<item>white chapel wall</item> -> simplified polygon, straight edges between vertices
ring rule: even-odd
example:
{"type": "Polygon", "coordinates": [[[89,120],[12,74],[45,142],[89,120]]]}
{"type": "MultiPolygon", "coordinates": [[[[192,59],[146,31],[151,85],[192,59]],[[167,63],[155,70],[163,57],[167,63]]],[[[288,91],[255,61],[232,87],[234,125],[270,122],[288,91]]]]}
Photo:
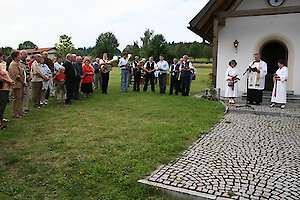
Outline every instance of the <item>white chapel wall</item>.
{"type": "Polygon", "coordinates": [[[220,27],[219,32],[218,64],[217,77],[217,88],[221,88],[221,95],[224,96],[225,85],[224,74],[230,60],[233,59],[237,60],[238,64],[238,68],[241,76],[241,80],[239,84],[240,93],[246,92],[246,77],[241,75],[246,69],[253,58],[253,54],[259,49],[258,44],[268,40],[269,35],[270,39],[274,38],[282,38],[283,41],[288,48],[289,53],[288,57],[289,61],[288,63],[289,71],[288,90],[294,90],[296,94],[300,95],[300,78],[296,77],[300,75],[300,14],[288,14],[286,15],[263,16],[236,18],[230,18],[226,19],[226,25],[220,27]],[[236,54],[233,43],[236,39],[239,41],[239,46],[236,54]]]}

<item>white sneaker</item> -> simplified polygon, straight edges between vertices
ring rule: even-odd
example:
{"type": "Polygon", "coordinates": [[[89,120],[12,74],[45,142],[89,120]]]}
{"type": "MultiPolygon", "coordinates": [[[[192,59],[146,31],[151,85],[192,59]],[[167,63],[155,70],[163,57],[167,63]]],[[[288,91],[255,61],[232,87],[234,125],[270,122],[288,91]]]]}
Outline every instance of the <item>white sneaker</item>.
{"type": "Polygon", "coordinates": [[[284,103],[282,106],[281,104],[281,109],[285,109],[286,107],[286,105],[284,103]]]}
{"type": "Polygon", "coordinates": [[[269,106],[271,107],[275,107],[276,105],[277,104],[273,103],[269,106]]]}

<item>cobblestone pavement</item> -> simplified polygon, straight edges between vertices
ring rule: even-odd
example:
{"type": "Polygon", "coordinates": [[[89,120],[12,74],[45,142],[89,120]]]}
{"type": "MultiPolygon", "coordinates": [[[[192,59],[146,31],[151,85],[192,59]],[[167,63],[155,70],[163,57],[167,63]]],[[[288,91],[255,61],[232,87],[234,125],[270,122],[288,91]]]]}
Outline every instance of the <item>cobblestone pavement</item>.
{"type": "Polygon", "coordinates": [[[287,104],[287,108],[285,109],[281,109],[280,106],[277,106],[273,108],[270,107],[269,104],[261,106],[253,105],[245,105],[247,104],[239,103],[234,105],[230,105],[226,103],[227,107],[228,105],[229,112],[242,112],[242,113],[246,112],[260,114],[278,116],[278,115],[282,116],[295,117],[300,117],[300,105],[298,104],[287,104]]]}
{"type": "Polygon", "coordinates": [[[183,157],[179,158],[175,161],[162,167],[140,182],[179,192],[212,199],[300,199],[300,119],[297,117],[285,117],[239,113],[229,113],[213,128],[212,132],[203,136],[186,150],[183,157]]]}

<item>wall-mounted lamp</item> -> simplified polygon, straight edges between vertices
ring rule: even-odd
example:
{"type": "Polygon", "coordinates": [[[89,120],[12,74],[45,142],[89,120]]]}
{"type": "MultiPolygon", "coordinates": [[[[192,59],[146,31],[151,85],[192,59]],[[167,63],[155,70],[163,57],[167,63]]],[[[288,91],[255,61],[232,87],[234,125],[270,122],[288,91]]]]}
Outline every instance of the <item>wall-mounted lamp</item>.
{"type": "Polygon", "coordinates": [[[238,48],[239,44],[239,41],[236,39],[233,43],[236,53],[237,53],[238,48]]]}

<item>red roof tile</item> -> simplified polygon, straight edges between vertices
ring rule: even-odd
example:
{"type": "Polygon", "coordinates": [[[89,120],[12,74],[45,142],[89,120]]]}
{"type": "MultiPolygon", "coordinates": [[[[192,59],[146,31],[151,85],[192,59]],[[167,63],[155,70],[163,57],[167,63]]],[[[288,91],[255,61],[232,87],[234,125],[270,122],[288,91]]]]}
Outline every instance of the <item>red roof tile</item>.
{"type": "Polygon", "coordinates": [[[45,51],[49,51],[53,49],[55,49],[55,47],[51,47],[49,48],[44,48],[30,49],[26,49],[26,50],[28,54],[35,53],[41,53],[45,51]]]}

